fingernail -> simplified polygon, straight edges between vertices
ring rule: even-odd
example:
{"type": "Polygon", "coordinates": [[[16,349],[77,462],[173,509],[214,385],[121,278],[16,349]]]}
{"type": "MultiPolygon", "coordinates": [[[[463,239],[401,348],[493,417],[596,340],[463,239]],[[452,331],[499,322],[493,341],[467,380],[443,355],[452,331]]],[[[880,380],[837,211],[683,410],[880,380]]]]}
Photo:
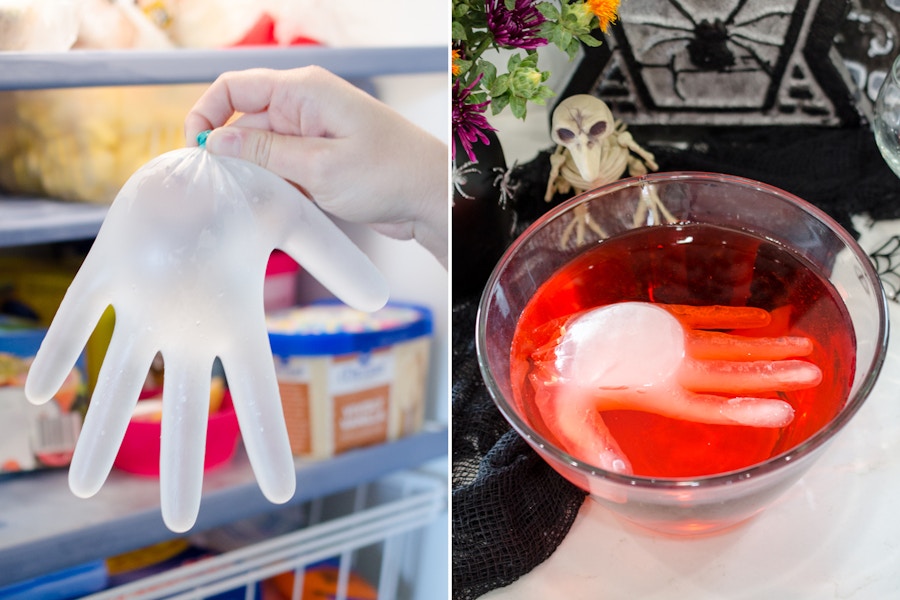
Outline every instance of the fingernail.
{"type": "Polygon", "coordinates": [[[607,449],[599,454],[599,466],[611,472],[623,474],[628,474],[631,472],[631,468],[626,458],[613,449],[607,449]]]}
{"type": "Polygon", "coordinates": [[[241,157],[241,140],[239,134],[226,128],[211,132],[206,141],[206,146],[207,150],[215,154],[234,157],[241,157]]]}
{"type": "Polygon", "coordinates": [[[739,424],[755,427],[783,427],[790,423],[794,416],[794,408],[789,404],[779,400],[737,397],[730,399],[721,405],[721,413],[726,417],[739,424]]]}

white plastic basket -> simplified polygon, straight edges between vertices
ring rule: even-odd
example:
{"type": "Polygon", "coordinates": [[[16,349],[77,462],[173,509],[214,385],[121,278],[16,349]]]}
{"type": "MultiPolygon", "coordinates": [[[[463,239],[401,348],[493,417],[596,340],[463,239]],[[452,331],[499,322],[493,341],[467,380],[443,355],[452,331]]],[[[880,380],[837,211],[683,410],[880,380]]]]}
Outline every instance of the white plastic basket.
{"type": "MultiPolygon", "coordinates": [[[[91,600],[134,599],[203,599],[244,586],[246,600],[257,600],[256,584],[279,573],[293,571],[295,575],[292,600],[300,600],[305,566],[325,559],[339,557],[338,579],[335,600],[347,600],[347,584],[351,570],[362,573],[378,589],[378,599],[401,599],[411,583],[404,581],[404,572],[416,571],[404,567],[419,554],[417,547],[422,530],[447,514],[447,485],[439,477],[423,472],[411,471],[392,475],[348,491],[317,499],[302,506],[309,525],[288,533],[89,596],[91,600]]],[[[447,590],[438,590],[434,597],[444,597],[447,590]]]]}

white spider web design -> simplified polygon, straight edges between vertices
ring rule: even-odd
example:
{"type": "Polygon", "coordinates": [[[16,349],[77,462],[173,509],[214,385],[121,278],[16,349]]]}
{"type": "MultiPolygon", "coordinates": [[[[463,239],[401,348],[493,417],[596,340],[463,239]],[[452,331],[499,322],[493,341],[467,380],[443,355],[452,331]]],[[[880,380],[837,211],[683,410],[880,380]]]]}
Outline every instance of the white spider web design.
{"type": "Polygon", "coordinates": [[[875,267],[876,271],[884,286],[887,297],[891,300],[897,302],[900,294],[900,235],[894,235],[887,239],[881,246],[870,253],[870,257],[875,267]]]}

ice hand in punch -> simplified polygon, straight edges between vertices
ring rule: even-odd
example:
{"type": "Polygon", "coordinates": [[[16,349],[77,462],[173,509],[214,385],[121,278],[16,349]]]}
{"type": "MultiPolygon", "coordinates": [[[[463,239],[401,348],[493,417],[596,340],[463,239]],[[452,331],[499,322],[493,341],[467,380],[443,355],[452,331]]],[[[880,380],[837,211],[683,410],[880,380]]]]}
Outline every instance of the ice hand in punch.
{"type": "Polygon", "coordinates": [[[570,454],[581,460],[616,472],[631,473],[630,463],[603,422],[600,411],[614,409],[640,410],[684,420],[714,424],[736,424],[757,427],[783,427],[792,421],[794,410],[787,402],[761,395],[768,392],[804,389],[818,385],[823,375],[817,366],[799,358],[812,352],[812,341],[802,336],[750,337],[714,331],[766,327],[771,317],[765,309],[746,307],[665,305],[640,302],[623,302],[592,309],[544,325],[559,330],[549,342],[532,353],[533,369],[528,377],[535,390],[535,402],[544,422],[570,454]]]}

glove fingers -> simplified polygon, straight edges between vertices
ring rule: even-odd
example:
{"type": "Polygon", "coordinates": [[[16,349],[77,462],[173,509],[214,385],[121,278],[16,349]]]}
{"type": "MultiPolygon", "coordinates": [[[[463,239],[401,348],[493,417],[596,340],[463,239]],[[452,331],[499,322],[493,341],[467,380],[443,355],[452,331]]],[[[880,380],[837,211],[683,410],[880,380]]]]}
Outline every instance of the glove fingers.
{"type": "Polygon", "coordinates": [[[192,357],[186,361],[183,356],[165,354],[166,366],[163,401],[162,429],[160,463],[160,483],[161,509],[164,522],[174,532],[184,532],[192,527],[198,514],[201,499],[206,436],[209,410],[210,375],[213,359],[192,357]]]}
{"type": "Polygon", "coordinates": [[[535,390],[534,400],[544,424],[563,448],[573,456],[589,464],[615,472],[624,473],[631,473],[631,464],[608,429],[591,397],[564,383],[559,385],[547,384],[547,373],[537,372],[528,376],[535,390]]]}
{"type": "Polygon", "coordinates": [[[75,277],[60,306],[30,367],[25,387],[25,393],[30,402],[40,404],[48,401],[54,396],[77,361],[96,325],[110,303],[97,291],[102,288],[94,279],[95,274],[91,269],[83,267],[75,277]]]}
{"type": "Polygon", "coordinates": [[[256,478],[264,495],[273,503],[284,503],[293,496],[296,484],[296,474],[284,419],[271,352],[265,332],[265,325],[250,330],[262,332],[235,345],[234,352],[223,353],[220,357],[224,367],[245,447],[256,478]]]}
{"type": "Polygon", "coordinates": [[[728,334],[715,331],[703,331],[697,330],[686,335],[687,352],[695,359],[709,359],[743,361],[776,360],[810,355],[813,350],[812,340],[806,337],[798,336],[763,337],[748,337],[728,334]]]}
{"type": "Polygon", "coordinates": [[[156,350],[148,339],[138,337],[133,333],[140,328],[127,325],[120,320],[116,325],[90,403],[81,433],[74,452],[69,471],[69,485],[73,493],[80,497],[90,497],[98,491],[108,475],[119,448],[156,350]]]}
{"type": "Polygon", "coordinates": [[[750,361],[701,360],[686,359],[678,375],[679,382],[687,389],[697,392],[710,392],[731,395],[752,394],[766,392],[801,390],[817,386],[822,381],[822,371],[814,364],[804,360],[750,361]]]}
{"type": "Polygon", "coordinates": [[[329,217],[311,201],[284,181],[282,186],[278,185],[278,192],[290,196],[288,204],[292,215],[286,239],[280,247],[296,261],[327,289],[344,302],[358,310],[371,311],[379,309],[387,302],[389,291],[387,282],[371,261],[329,217]]]}

